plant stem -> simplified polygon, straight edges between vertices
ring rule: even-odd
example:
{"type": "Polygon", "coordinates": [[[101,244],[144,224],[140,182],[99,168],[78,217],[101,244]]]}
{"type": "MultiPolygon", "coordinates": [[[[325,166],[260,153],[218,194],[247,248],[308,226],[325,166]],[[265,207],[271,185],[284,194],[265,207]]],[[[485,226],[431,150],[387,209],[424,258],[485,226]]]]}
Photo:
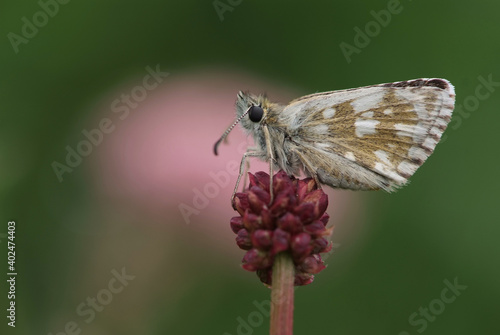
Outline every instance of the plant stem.
{"type": "Polygon", "coordinates": [[[293,260],[290,254],[286,252],[281,252],[276,255],[274,262],[272,273],[271,309],[270,326],[270,335],[293,335],[293,320],[294,298],[294,281],[295,277],[293,260]]]}

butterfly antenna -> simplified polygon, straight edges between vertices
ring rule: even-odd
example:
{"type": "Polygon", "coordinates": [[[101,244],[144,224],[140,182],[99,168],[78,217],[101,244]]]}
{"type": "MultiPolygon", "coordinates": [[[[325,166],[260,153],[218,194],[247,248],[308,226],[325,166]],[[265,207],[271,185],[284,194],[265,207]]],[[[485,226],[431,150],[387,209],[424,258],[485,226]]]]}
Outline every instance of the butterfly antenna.
{"type": "Polygon", "coordinates": [[[215,143],[214,148],[214,153],[217,157],[218,153],[218,150],[217,150],[220,143],[227,137],[230,132],[241,120],[249,111],[250,110],[250,106],[241,116],[237,118],[237,119],[223,134],[219,140],[215,143]]]}

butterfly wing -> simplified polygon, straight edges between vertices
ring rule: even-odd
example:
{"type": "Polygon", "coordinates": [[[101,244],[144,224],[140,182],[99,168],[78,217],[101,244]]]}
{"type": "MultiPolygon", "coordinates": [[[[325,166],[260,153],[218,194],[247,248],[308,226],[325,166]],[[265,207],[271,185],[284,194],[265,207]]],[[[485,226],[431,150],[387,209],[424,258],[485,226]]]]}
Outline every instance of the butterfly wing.
{"type": "Polygon", "coordinates": [[[356,189],[383,189],[391,191],[407,183],[409,177],[421,166],[434,150],[450,120],[454,106],[455,97],[454,88],[446,79],[417,79],[409,81],[384,84],[345,90],[313,94],[292,101],[280,114],[280,124],[288,124],[291,138],[298,144],[293,149],[309,174],[314,175],[322,182],[333,187],[356,189]]]}

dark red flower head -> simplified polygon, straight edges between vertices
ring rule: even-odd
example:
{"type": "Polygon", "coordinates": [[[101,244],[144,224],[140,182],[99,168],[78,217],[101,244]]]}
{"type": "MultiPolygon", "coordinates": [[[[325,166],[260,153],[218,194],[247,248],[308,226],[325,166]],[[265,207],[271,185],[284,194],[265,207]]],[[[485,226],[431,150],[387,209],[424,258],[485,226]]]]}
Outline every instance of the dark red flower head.
{"type": "Polygon", "coordinates": [[[275,255],[280,252],[289,252],[293,259],[295,266],[295,285],[306,285],[312,282],[315,274],[323,270],[325,266],[319,254],[331,251],[332,245],[328,240],[334,228],[326,228],[329,216],[325,211],[328,204],[328,197],[316,184],[312,177],[300,180],[288,175],[283,171],[279,171],[273,178],[273,192],[274,198],[272,203],[269,189],[270,178],[268,174],[263,172],[258,172],[254,175],[249,173],[250,181],[249,188],[244,192],[235,194],[235,208],[240,215],[231,219],[230,223],[232,231],[237,234],[236,241],[240,248],[247,251],[243,259],[243,268],[249,271],[256,271],[261,281],[271,286],[272,278],[272,267],[275,255]]]}

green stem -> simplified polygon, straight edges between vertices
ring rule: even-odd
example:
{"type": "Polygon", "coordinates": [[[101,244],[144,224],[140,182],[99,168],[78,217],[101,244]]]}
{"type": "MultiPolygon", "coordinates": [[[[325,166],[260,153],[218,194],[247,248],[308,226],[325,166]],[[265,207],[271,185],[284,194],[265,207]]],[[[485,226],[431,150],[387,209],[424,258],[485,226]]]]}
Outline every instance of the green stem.
{"type": "Polygon", "coordinates": [[[293,335],[293,320],[294,298],[294,282],[295,276],[293,260],[289,253],[285,252],[282,252],[276,255],[274,262],[272,274],[271,308],[270,327],[270,335],[293,335]]]}

